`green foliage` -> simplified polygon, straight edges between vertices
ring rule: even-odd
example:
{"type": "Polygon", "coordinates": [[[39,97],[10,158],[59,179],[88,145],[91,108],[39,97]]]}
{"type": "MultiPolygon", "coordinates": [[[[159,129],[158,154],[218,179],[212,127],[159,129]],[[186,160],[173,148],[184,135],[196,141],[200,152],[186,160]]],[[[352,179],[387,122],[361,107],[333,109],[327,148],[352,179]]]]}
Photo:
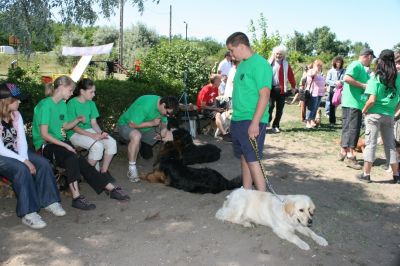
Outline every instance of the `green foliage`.
{"type": "Polygon", "coordinates": [[[397,44],[393,46],[393,50],[396,51],[400,51],[400,42],[398,43],[397,44]]]}
{"type": "Polygon", "coordinates": [[[252,19],[250,22],[249,30],[252,35],[251,38],[252,45],[252,49],[267,59],[271,56],[272,49],[280,44],[282,39],[277,31],[269,36],[268,37],[267,30],[267,20],[261,12],[258,22],[258,27],[259,27],[258,31],[252,19]],[[260,32],[261,35],[258,39],[257,32],[260,32]]]}
{"type": "MultiPolygon", "coordinates": [[[[104,17],[109,18],[119,6],[120,0],[77,0],[71,1],[49,0],[32,1],[22,0],[6,0],[0,1],[0,28],[8,35],[14,34],[21,40],[21,48],[28,54],[32,51],[32,47],[37,42],[41,42],[35,45],[37,48],[50,49],[54,41],[51,25],[52,27],[51,19],[58,16],[63,24],[69,25],[73,24],[78,25],[88,24],[93,25],[97,19],[97,13],[99,13],[104,17]],[[99,5],[101,10],[95,10],[99,5]]],[[[127,0],[125,3],[136,6],[140,12],[143,12],[145,0],[127,0]]],[[[151,0],[157,4],[160,0],[151,0]]],[[[87,40],[91,41],[89,35],[87,40]]]]}
{"type": "MultiPolygon", "coordinates": [[[[124,65],[128,67],[132,67],[134,63],[135,59],[140,59],[146,56],[146,54],[149,50],[151,48],[157,45],[160,41],[160,37],[154,29],[151,29],[144,24],[140,23],[133,25],[128,29],[124,33],[124,65]]],[[[115,46],[117,47],[119,46],[118,41],[115,46]]]]}
{"type": "Polygon", "coordinates": [[[174,82],[184,84],[186,78],[186,84],[189,100],[193,101],[195,99],[199,89],[207,83],[210,71],[210,67],[205,63],[207,52],[203,47],[200,47],[194,43],[182,40],[174,40],[170,43],[167,41],[161,41],[161,43],[149,51],[142,61],[142,71],[146,78],[150,80],[161,80],[167,83],[174,82]]]}
{"type": "Polygon", "coordinates": [[[95,45],[102,45],[110,43],[114,43],[118,40],[119,34],[118,30],[114,27],[110,26],[103,26],[105,27],[100,27],[94,32],[93,36],[93,40],[92,44],[95,45]]]}

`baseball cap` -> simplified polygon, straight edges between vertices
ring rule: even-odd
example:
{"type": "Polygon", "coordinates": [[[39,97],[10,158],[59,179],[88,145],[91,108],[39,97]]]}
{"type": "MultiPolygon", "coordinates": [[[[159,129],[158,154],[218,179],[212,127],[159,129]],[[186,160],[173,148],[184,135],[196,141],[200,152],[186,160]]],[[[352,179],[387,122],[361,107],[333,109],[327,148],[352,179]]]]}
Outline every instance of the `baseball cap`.
{"type": "Polygon", "coordinates": [[[26,95],[23,94],[19,88],[15,84],[11,83],[1,83],[0,86],[0,99],[5,99],[10,97],[15,98],[22,101],[26,99],[26,95]]]}
{"type": "Polygon", "coordinates": [[[372,55],[374,59],[375,58],[377,57],[375,56],[373,50],[369,48],[363,48],[360,53],[360,55],[372,55]]]}

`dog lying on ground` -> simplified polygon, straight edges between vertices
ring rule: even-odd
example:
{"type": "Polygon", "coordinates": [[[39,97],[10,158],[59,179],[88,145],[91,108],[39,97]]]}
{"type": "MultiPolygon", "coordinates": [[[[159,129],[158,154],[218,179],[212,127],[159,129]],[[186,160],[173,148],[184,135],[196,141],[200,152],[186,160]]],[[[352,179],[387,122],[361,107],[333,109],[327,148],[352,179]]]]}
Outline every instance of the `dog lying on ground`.
{"type": "Polygon", "coordinates": [[[156,164],[156,168],[152,173],[139,177],[152,183],[162,183],[169,186],[189,192],[196,193],[218,193],[225,190],[229,190],[240,187],[242,184],[241,176],[229,181],[217,171],[209,168],[199,168],[187,167],[188,164],[214,161],[220,157],[220,150],[216,146],[211,144],[201,145],[194,145],[190,136],[190,142],[187,138],[185,130],[178,129],[173,132],[174,140],[164,143],[160,151],[158,160],[156,164]]]}
{"type": "Polygon", "coordinates": [[[174,146],[178,149],[181,154],[181,158],[184,165],[190,165],[200,163],[213,162],[219,160],[221,151],[218,147],[212,144],[196,145],[193,142],[192,136],[190,134],[187,130],[180,128],[173,131],[173,140],[174,146]]]}
{"type": "Polygon", "coordinates": [[[282,202],[274,195],[270,193],[240,188],[232,192],[224,203],[222,208],[217,211],[216,218],[223,221],[228,221],[233,223],[240,224],[246,227],[251,227],[253,223],[268,226],[281,238],[285,239],[304,250],[310,250],[309,245],[298,237],[295,233],[296,231],[311,238],[321,246],[327,246],[328,242],[322,237],[315,233],[309,228],[312,224],[315,207],[311,199],[305,195],[278,195],[284,201],[282,202]]]}

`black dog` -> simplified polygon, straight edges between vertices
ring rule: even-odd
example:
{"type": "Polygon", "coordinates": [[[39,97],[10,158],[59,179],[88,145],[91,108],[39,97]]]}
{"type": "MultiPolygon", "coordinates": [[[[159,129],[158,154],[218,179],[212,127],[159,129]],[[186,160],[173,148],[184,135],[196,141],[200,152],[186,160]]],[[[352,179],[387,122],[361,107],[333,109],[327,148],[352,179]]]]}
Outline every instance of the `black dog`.
{"type": "Polygon", "coordinates": [[[173,141],[176,145],[181,146],[180,149],[182,149],[182,160],[184,165],[190,165],[198,163],[202,163],[213,162],[219,160],[221,151],[218,147],[212,144],[199,145],[195,145],[192,138],[190,134],[187,130],[179,128],[173,131],[173,137],[174,141],[173,141]]]}
{"type": "Polygon", "coordinates": [[[190,134],[185,130],[178,129],[173,132],[174,137],[174,141],[166,142],[160,151],[157,169],[146,176],[141,178],[153,183],[163,183],[169,186],[189,192],[196,193],[218,193],[225,190],[229,190],[240,187],[242,183],[241,177],[234,178],[233,180],[228,180],[215,170],[208,168],[196,168],[185,166],[188,164],[214,161],[219,159],[221,150],[214,145],[210,144],[194,146],[190,134]]]}

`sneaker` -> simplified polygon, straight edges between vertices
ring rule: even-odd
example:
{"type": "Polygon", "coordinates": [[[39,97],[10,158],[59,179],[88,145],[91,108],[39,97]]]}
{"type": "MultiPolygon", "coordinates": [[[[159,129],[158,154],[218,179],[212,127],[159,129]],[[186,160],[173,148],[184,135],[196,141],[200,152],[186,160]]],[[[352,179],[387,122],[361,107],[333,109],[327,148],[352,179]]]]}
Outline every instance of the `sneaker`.
{"type": "Polygon", "coordinates": [[[56,216],[62,216],[66,215],[66,214],[65,210],[64,210],[59,202],[56,202],[51,204],[46,207],[45,208],[46,211],[50,212],[56,216]]]}
{"type": "Polygon", "coordinates": [[[272,130],[273,133],[279,133],[282,131],[277,127],[273,127],[272,130]]]}
{"type": "Polygon", "coordinates": [[[395,183],[400,184],[400,176],[393,176],[394,182],[392,183],[397,184],[395,183]]]}
{"type": "Polygon", "coordinates": [[[121,201],[129,200],[130,198],[127,192],[120,187],[116,187],[111,191],[110,192],[110,198],[115,199],[121,201]]]}
{"type": "Polygon", "coordinates": [[[140,181],[138,173],[136,166],[129,166],[128,173],[127,171],[127,176],[130,182],[131,182],[135,183],[140,181]]]}
{"type": "Polygon", "coordinates": [[[94,210],[96,207],[96,205],[91,203],[82,195],[81,195],[77,198],[72,200],[72,207],[83,210],[94,210]]]}
{"type": "Polygon", "coordinates": [[[356,170],[361,170],[362,168],[363,167],[359,164],[358,163],[355,157],[347,157],[345,160],[346,166],[356,170]]]}
{"type": "Polygon", "coordinates": [[[370,176],[371,175],[364,175],[364,173],[359,173],[361,174],[356,175],[356,178],[361,181],[363,182],[370,183],[371,183],[370,176]]]}
{"type": "Polygon", "coordinates": [[[232,138],[230,134],[231,133],[228,133],[224,135],[223,134],[222,139],[227,142],[232,142],[232,138]]]}
{"type": "Polygon", "coordinates": [[[338,160],[340,161],[344,161],[346,157],[346,154],[342,154],[340,151],[338,154],[338,160]]]}
{"type": "Polygon", "coordinates": [[[22,218],[22,223],[28,226],[33,229],[41,229],[45,227],[46,227],[47,224],[43,221],[41,216],[38,213],[34,212],[32,213],[27,214],[23,217],[22,218]]]}

